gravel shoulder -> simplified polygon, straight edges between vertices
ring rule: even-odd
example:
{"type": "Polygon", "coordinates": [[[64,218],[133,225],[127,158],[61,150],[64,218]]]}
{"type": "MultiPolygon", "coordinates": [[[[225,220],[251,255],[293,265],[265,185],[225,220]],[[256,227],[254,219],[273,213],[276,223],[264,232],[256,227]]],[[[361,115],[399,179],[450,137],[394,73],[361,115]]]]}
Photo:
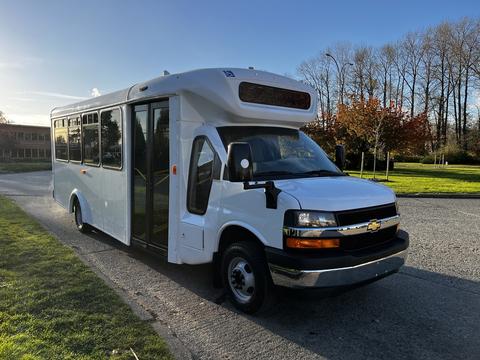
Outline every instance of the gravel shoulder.
{"type": "Polygon", "coordinates": [[[405,198],[400,200],[404,228],[410,233],[411,249],[407,264],[399,273],[367,286],[343,293],[335,294],[316,291],[281,291],[281,301],[273,311],[257,317],[240,314],[224,301],[222,292],[211,285],[210,266],[173,265],[137,249],[128,248],[101,233],[82,235],[75,230],[72,217],[51,199],[50,172],[0,175],[0,194],[9,196],[64,243],[73,248],[78,255],[124,297],[126,301],[164,336],[179,358],[212,359],[226,358],[231,359],[360,359],[406,359],[415,358],[438,359],[479,359],[480,352],[480,201],[473,199],[427,199],[405,198]]]}

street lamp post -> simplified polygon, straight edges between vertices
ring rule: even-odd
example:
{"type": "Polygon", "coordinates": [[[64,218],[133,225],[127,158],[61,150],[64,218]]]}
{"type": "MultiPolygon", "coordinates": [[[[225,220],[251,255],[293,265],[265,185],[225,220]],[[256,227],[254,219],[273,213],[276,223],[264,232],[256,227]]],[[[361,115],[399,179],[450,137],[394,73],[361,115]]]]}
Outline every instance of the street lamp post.
{"type": "Polygon", "coordinates": [[[344,81],[345,73],[344,75],[345,66],[348,65],[353,66],[353,64],[351,63],[347,63],[343,64],[341,68],[340,67],[335,57],[329,53],[324,54],[328,57],[332,58],[336,66],[337,70],[338,77],[339,95],[338,103],[343,105],[344,89],[344,81]]]}

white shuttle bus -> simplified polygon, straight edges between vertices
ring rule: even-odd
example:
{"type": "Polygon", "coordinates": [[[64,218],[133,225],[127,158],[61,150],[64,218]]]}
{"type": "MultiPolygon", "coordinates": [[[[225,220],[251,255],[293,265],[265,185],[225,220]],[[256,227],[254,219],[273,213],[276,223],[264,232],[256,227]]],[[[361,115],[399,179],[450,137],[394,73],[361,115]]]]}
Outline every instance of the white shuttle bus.
{"type": "Polygon", "coordinates": [[[396,272],[405,262],[409,240],[406,232],[399,230],[399,216],[394,193],[385,186],[345,175],[341,170],[344,159],[343,149],[339,146],[334,164],[316,143],[298,129],[316,118],[317,98],[313,89],[292,79],[253,69],[205,69],[160,77],[123,90],[53,110],[51,114],[54,197],[56,201],[72,213],[79,231],[96,228],[127,245],[137,244],[163,253],[171,263],[184,264],[213,263],[215,282],[223,285],[235,306],[251,314],[268,303],[274,292],[274,285],[297,288],[349,286],[369,282],[396,272]]]}

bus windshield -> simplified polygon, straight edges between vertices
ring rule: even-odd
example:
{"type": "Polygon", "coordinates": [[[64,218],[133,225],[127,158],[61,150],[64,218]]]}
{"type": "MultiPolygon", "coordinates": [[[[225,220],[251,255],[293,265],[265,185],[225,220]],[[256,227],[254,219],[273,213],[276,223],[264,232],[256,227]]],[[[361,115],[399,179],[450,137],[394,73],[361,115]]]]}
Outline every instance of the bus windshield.
{"type": "Polygon", "coordinates": [[[341,172],[318,145],[304,133],[295,129],[272,127],[250,126],[229,126],[217,128],[226,150],[231,142],[246,142],[251,146],[253,167],[253,180],[265,180],[320,176],[345,176],[341,172]]]}

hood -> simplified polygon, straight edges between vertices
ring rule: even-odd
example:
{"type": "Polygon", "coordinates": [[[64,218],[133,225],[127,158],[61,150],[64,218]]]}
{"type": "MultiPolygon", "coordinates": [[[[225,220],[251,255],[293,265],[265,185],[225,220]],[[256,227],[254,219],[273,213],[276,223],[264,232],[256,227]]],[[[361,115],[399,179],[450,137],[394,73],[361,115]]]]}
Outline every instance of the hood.
{"type": "Polygon", "coordinates": [[[395,202],[395,194],[391,189],[383,185],[366,180],[348,176],[341,176],[339,177],[315,177],[298,179],[276,180],[275,183],[276,187],[296,198],[299,202],[302,209],[332,211],[338,211],[369,207],[387,204],[395,202]]]}

